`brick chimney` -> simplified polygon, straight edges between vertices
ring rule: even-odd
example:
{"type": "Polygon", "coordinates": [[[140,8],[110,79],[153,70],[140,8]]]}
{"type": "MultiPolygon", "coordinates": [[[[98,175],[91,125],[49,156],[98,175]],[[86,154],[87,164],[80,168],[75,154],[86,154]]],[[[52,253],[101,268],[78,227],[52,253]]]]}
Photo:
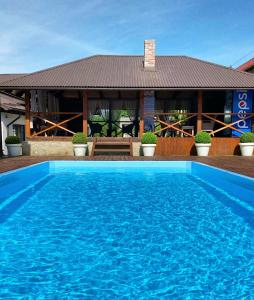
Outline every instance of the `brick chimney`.
{"type": "Polygon", "coordinates": [[[148,70],[152,70],[155,69],[155,40],[145,40],[144,43],[144,68],[148,70]]]}

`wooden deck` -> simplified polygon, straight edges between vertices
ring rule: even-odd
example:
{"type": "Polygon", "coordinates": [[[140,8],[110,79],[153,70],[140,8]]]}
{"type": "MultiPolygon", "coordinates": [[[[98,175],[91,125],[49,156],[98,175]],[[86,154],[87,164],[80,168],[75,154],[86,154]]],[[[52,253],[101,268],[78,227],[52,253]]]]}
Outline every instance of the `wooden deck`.
{"type": "Polygon", "coordinates": [[[116,156],[103,156],[79,158],[71,156],[69,157],[50,157],[43,157],[21,156],[23,157],[9,158],[4,158],[0,159],[0,173],[26,166],[45,161],[52,160],[116,160],[135,160],[133,161],[156,160],[168,161],[191,160],[196,161],[221,168],[235,172],[249,176],[254,177],[254,157],[228,156],[205,157],[201,158],[194,156],[172,156],[168,157],[162,156],[158,156],[150,158],[142,157],[116,156]]]}

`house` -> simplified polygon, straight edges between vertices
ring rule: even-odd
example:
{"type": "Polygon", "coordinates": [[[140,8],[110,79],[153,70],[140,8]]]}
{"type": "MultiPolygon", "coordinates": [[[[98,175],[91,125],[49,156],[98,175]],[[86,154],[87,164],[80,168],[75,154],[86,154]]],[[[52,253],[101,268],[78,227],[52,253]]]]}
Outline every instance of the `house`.
{"type": "Polygon", "coordinates": [[[112,139],[127,135],[131,137],[134,150],[134,155],[138,155],[138,150],[141,135],[148,130],[158,134],[157,155],[188,155],[193,154],[195,133],[202,130],[207,131],[214,137],[211,150],[211,155],[224,155],[234,154],[238,151],[239,135],[246,131],[251,131],[253,122],[253,111],[252,107],[254,83],[254,75],[186,56],[155,56],[155,40],[146,40],[144,44],[144,55],[139,56],[117,55],[96,55],[29,74],[0,83],[0,89],[11,90],[21,93],[25,93],[26,111],[26,147],[31,155],[38,155],[57,154],[72,155],[71,138],[75,132],[82,131],[89,136],[90,143],[94,145],[96,141],[95,137],[99,136],[112,139]],[[125,122],[129,117],[129,125],[125,122]]]}
{"type": "MultiPolygon", "coordinates": [[[[7,149],[5,143],[5,138],[9,135],[14,135],[19,136],[22,141],[25,140],[25,136],[24,132],[25,126],[25,114],[24,99],[20,98],[22,97],[17,95],[19,94],[18,92],[16,97],[15,95],[16,91],[7,91],[9,92],[0,91],[0,157],[2,154],[7,155],[7,149]]],[[[0,74],[0,83],[20,77],[26,74],[0,74]]]]}
{"type": "Polygon", "coordinates": [[[0,91],[0,149],[0,155],[7,155],[7,149],[4,141],[5,141],[6,137],[10,135],[18,136],[23,142],[25,139],[25,111],[24,100],[5,93],[0,91]]]}
{"type": "Polygon", "coordinates": [[[237,70],[246,72],[253,73],[254,75],[254,58],[253,58],[249,60],[238,67],[237,66],[237,70]]]}

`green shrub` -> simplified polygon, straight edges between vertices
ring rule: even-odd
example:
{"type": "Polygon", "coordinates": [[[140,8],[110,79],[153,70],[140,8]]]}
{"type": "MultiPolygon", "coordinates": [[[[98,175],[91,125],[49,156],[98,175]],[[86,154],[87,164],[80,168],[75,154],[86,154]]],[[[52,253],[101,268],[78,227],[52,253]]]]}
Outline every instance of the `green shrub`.
{"type": "Polygon", "coordinates": [[[15,136],[7,136],[5,140],[5,143],[8,144],[20,144],[21,142],[19,137],[15,136]]]}
{"type": "Polygon", "coordinates": [[[157,140],[157,138],[155,134],[151,132],[147,132],[142,135],[141,143],[144,144],[156,144],[157,140]]]}
{"type": "Polygon", "coordinates": [[[72,143],[75,144],[87,144],[87,137],[84,133],[80,132],[78,132],[74,134],[72,139],[72,143]]]}
{"type": "Polygon", "coordinates": [[[211,143],[211,137],[209,133],[201,131],[202,132],[198,132],[195,137],[195,143],[211,144],[209,143],[211,143]]]}
{"type": "Polygon", "coordinates": [[[240,142],[243,143],[254,143],[254,133],[250,132],[247,132],[243,133],[240,137],[240,142]]]}

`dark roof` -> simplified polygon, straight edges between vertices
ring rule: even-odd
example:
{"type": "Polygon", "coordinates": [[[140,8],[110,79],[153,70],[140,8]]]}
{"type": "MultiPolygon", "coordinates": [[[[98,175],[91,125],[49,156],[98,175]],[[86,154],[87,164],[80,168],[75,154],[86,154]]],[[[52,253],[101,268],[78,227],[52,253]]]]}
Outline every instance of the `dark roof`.
{"type": "Polygon", "coordinates": [[[20,77],[22,77],[27,74],[0,74],[0,84],[6,81],[8,81],[19,78],[20,77]]]}
{"type": "Polygon", "coordinates": [[[25,111],[25,104],[24,100],[21,99],[12,95],[11,95],[1,92],[0,95],[0,108],[1,108],[7,111],[25,111]]]}
{"type": "Polygon", "coordinates": [[[250,88],[254,88],[254,75],[242,72],[222,66],[197,59],[184,56],[156,56],[156,70],[144,70],[143,65],[143,56],[126,56],[104,55],[99,55],[90,57],[44,70],[37,72],[0,84],[0,88],[4,88],[37,89],[43,88],[54,89],[60,88],[73,89],[77,88],[82,89],[110,89],[114,88],[123,89],[178,89],[194,89],[199,88],[203,89],[250,88]]]}
{"type": "Polygon", "coordinates": [[[253,68],[254,68],[254,58],[253,58],[249,60],[238,67],[237,66],[237,70],[242,71],[247,71],[253,68]]]}

